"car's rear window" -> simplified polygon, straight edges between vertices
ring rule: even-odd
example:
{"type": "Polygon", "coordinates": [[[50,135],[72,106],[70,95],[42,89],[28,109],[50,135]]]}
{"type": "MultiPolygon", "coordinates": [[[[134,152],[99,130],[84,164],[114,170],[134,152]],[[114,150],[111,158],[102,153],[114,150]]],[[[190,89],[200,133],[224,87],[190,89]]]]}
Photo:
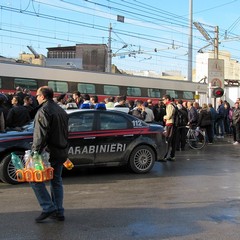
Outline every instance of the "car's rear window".
{"type": "Polygon", "coordinates": [[[100,130],[109,130],[124,129],[128,128],[128,123],[127,119],[120,115],[114,114],[100,114],[100,130]]]}
{"type": "Polygon", "coordinates": [[[90,113],[78,114],[74,114],[70,115],[69,122],[69,132],[75,132],[92,131],[93,126],[94,114],[93,112],[88,112],[90,113]]]}

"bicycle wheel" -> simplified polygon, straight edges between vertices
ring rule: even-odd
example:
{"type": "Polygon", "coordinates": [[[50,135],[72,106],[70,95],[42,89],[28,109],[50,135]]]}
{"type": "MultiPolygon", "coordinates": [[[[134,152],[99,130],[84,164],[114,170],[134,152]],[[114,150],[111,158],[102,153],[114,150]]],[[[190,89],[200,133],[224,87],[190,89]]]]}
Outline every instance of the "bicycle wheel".
{"type": "Polygon", "coordinates": [[[190,129],[187,135],[187,141],[190,147],[190,148],[198,150],[202,149],[205,145],[206,143],[205,134],[204,132],[200,130],[190,129]]]}

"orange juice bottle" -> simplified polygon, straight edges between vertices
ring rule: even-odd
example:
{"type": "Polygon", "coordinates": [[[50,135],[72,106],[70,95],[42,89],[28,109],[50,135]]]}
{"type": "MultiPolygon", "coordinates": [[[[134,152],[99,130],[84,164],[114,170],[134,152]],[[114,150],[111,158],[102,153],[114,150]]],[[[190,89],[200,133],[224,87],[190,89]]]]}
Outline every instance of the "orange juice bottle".
{"type": "Polygon", "coordinates": [[[33,173],[33,180],[36,182],[42,182],[43,180],[43,176],[42,172],[44,171],[40,170],[34,170],[33,173]]]}
{"type": "Polygon", "coordinates": [[[31,169],[25,169],[24,171],[25,181],[30,182],[34,181],[33,170],[31,169]]]}
{"type": "Polygon", "coordinates": [[[48,180],[54,179],[53,178],[53,173],[54,169],[52,167],[48,167],[46,170],[47,175],[46,173],[47,179],[48,180]]]}
{"type": "Polygon", "coordinates": [[[19,169],[16,171],[16,173],[17,181],[20,182],[25,182],[25,179],[23,170],[19,169]]]}
{"type": "Polygon", "coordinates": [[[42,170],[42,181],[47,181],[48,179],[47,173],[47,169],[43,169],[45,170],[42,170]]]}

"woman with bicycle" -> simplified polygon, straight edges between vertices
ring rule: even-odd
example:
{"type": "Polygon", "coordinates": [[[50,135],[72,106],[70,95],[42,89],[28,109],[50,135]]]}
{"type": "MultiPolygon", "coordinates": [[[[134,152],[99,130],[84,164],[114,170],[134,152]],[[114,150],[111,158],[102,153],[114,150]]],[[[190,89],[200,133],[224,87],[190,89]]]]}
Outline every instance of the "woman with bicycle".
{"type": "Polygon", "coordinates": [[[189,102],[191,101],[187,102],[188,114],[188,125],[192,127],[192,128],[196,128],[196,126],[198,122],[198,114],[197,109],[193,106],[193,102],[189,102]]]}
{"type": "Polygon", "coordinates": [[[193,106],[193,102],[189,102],[187,103],[188,111],[188,120],[187,129],[188,127],[187,136],[187,142],[192,149],[202,149],[205,145],[205,136],[204,132],[203,132],[197,128],[199,120],[199,115],[196,108],[193,106]]]}

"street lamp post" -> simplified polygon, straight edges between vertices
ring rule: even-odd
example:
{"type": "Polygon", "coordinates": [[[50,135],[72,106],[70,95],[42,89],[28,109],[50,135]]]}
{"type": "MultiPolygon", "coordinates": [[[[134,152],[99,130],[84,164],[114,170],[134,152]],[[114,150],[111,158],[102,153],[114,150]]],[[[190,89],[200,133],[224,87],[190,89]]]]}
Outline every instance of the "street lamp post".
{"type": "Polygon", "coordinates": [[[192,35],[193,27],[192,28],[193,20],[193,0],[189,0],[189,33],[188,50],[188,81],[191,81],[192,83],[192,39],[193,37],[192,38],[193,33],[192,35]]]}

